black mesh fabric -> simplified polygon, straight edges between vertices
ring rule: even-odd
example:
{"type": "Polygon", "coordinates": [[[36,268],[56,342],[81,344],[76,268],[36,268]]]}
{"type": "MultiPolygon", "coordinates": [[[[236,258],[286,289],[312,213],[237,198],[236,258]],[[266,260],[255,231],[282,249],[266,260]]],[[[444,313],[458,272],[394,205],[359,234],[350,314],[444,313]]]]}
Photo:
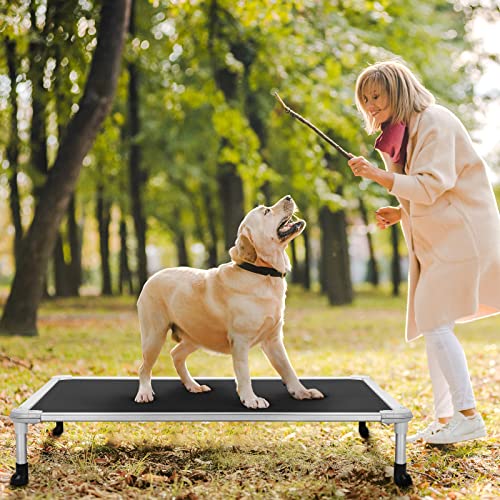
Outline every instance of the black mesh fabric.
{"type": "Polygon", "coordinates": [[[269,409],[249,410],[241,404],[237,395],[235,381],[231,379],[197,379],[198,383],[210,386],[213,391],[196,394],[189,393],[178,379],[167,380],[153,379],[152,385],[156,395],[154,403],[138,404],[133,401],[138,388],[138,379],[95,379],[66,379],[58,381],[31,409],[51,413],[148,413],[152,412],[173,413],[194,413],[205,414],[221,412],[238,413],[253,411],[261,413],[271,412],[288,413],[352,413],[377,412],[391,408],[362,380],[348,379],[301,379],[306,387],[319,389],[326,397],[321,400],[295,400],[288,393],[280,379],[254,379],[252,383],[254,391],[258,396],[266,398],[270,403],[269,409]]]}

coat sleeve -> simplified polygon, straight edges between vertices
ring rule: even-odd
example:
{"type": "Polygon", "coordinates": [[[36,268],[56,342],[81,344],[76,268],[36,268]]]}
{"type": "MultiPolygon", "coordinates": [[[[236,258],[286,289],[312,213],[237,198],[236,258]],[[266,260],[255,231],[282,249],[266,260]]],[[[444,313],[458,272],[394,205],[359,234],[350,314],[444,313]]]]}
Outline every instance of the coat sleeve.
{"type": "Polygon", "coordinates": [[[400,198],[426,205],[432,205],[438,197],[455,185],[457,178],[455,155],[455,137],[453,124],[447,123],[434,119],[432,123],[427,125],[423,123],[423,130],[419,133],[408,175],[394,173],[394,184],[390,193],[400,198]]]}

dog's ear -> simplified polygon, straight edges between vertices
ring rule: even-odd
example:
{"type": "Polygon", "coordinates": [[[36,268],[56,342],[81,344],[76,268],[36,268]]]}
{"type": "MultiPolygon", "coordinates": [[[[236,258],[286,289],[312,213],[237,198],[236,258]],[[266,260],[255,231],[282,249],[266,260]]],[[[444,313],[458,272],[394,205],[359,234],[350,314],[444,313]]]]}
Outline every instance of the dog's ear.
{"type": "Polygon", "coordinates": [[[229,254],[232,260],[236,262],[240,262],[244,261],[252,263],[256,261],[257,255],[253,244],[250,238],[246,234],[240,233],[236,241],[234,246],[229,250],[229,254]]]}

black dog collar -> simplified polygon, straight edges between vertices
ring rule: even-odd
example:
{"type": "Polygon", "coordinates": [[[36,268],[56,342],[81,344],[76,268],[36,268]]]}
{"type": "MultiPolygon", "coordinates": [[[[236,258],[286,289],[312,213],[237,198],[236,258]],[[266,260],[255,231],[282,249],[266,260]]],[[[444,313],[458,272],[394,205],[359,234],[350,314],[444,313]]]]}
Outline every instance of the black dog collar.
{"type": "Polygon", "coordinates": [[[243,269],[257,274],[274,277],[285,278],[286,273],[282,273],[277,270],[273,268],[266,267],[260,266],[256,266],[246,262],[236,264],[243,269]]]}

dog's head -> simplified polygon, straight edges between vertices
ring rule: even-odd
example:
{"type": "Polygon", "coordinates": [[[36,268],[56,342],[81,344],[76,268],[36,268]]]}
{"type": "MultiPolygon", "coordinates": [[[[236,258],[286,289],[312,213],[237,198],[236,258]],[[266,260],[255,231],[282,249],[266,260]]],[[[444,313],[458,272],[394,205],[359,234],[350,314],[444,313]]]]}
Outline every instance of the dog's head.
{"type": "Polygon", "coordinates": [[[259,206],[251,210],[245,217],[239,226],[237,239],[234,246],[229,251],[231,258],[235,263],[248,262],[260,266],[272,267],[283,273],[290,271],[290,262],[285,250],[289,242],[301,233],[306,225],[305,221],[294,216],[297,207],[291,196],[285,196],[271,207],[259,206]]]}

